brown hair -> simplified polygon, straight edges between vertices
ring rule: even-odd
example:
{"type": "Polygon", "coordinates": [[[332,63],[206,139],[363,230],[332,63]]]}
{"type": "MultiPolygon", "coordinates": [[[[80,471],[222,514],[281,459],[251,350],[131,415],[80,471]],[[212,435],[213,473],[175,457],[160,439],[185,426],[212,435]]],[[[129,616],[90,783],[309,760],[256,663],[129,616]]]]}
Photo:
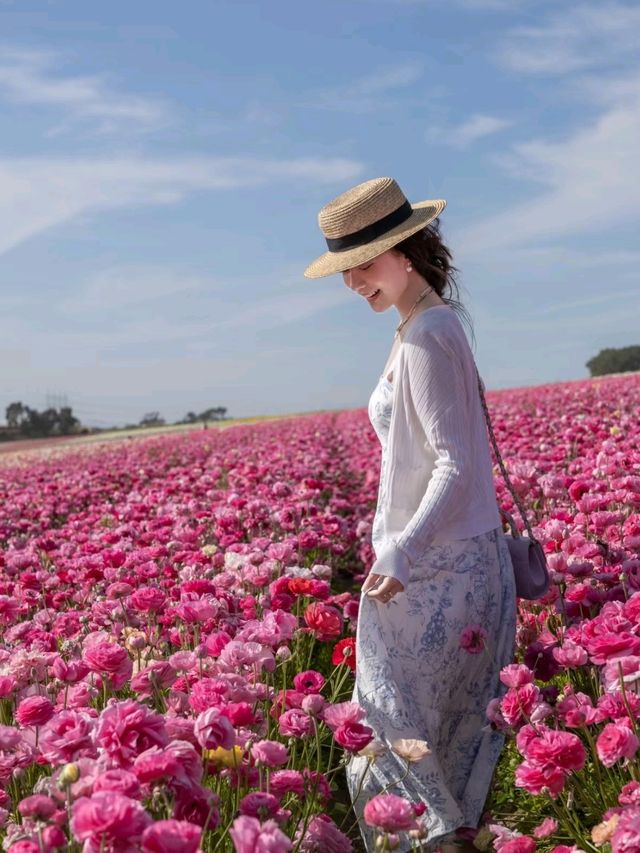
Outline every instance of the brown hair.
{"type": "Polygon", "coordinates": [[[469,313],[460,300],[456,274],[460,271],[451,263],[452,254],[443,241],[440,232],[439,218],[437,217],[421,229],[393,247],[406,256],[416,270],[427,282],[444,302],[450,305],[468,325],[475,345],[475,337],[469,313]]]}

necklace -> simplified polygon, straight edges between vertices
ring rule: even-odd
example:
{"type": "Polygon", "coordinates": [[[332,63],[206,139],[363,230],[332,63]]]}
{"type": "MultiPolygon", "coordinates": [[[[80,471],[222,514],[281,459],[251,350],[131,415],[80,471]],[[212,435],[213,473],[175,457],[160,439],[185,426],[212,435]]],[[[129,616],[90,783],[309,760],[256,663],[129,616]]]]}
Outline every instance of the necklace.
{"type": "Polygon", "coordinates": [[[406,318],[403,319],[396,329],[395,336],[398,336],[401,330],[408,321],[409,320],[418,304],[423,300],[426,295],[427,295],[434,290],[430,287],[427,287],[420,295],[410,310],[406,318]]]}

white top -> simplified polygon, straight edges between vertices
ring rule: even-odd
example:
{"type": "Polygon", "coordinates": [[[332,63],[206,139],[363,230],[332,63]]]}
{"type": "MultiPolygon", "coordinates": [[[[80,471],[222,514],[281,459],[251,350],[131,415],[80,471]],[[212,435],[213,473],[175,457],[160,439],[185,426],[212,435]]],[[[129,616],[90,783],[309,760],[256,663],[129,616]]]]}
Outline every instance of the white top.
{"type": "Polygon", "coordinates": [[[486,423],[479,393],[474,359],[461,323],[452,307],[439,305],[421,311],[410,319],[402,333],[403,338],[394,364],[392,408],[387,447],[383,513],[385,544],[371,571],[398,578],[406,588],[411,567],[418,563],[432,544],[471,537],[501,526],[496,496],[486,423]]]}

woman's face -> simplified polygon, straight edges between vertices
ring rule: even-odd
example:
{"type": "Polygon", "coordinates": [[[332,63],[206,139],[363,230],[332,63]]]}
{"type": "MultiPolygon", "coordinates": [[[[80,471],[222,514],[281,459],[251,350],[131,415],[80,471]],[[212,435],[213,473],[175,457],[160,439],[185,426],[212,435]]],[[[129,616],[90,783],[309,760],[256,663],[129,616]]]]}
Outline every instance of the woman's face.
{"type": "Polygon", "coordinates": [[[366,299],[372,307],[383,310],[391,305],[395,304],[404,291],[408,284],[407,259],[402,253],[394,249],[391,249],[373,259],[342,273],[344,283],[356,293],[366,299]],[[378,290],[378,295],[373,298],[366,298],[371,296],[378,290]]]}

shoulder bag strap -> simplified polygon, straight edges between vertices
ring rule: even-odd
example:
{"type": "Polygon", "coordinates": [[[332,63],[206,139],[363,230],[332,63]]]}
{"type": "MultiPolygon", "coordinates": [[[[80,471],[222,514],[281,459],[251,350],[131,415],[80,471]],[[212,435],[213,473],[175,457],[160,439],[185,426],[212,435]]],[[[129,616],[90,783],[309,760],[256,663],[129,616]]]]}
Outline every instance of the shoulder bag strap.
{"type": "Polygon", "coordinates": [[[534,536],[524,508],[516,492],[512,485],[498,448],[486,403],[481,380],[476,366],[476,374],[478,381],[478,387],[487,425],[499,466],[506,484],[510,491],[526,527],[529,537],[533,542],[537,541],[534,536]]]}

